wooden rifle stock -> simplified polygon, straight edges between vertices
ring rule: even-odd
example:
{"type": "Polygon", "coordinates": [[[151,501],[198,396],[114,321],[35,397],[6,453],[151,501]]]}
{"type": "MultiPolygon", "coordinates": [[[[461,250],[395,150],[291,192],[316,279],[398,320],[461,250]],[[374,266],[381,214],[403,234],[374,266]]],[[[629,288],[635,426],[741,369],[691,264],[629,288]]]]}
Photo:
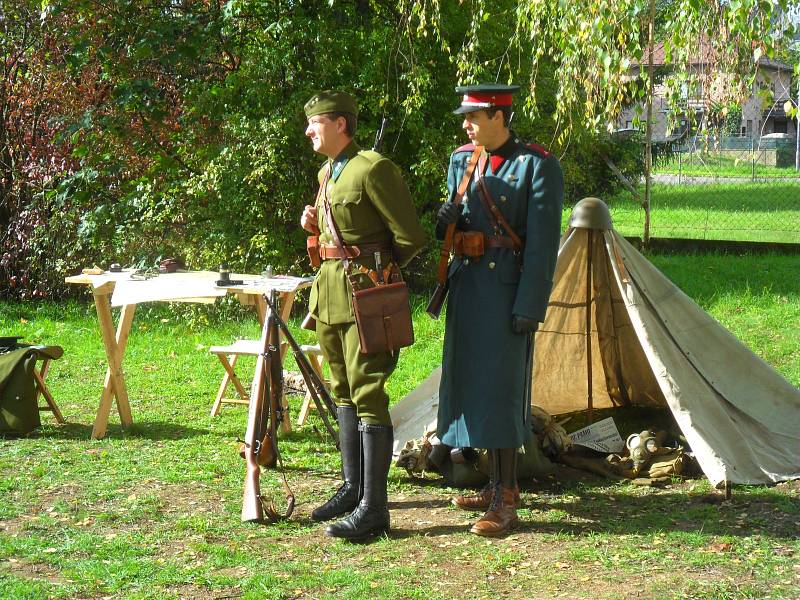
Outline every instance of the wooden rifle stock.
{"type": "Polygon", "coordinates": [[[444,283],[438,283],[426,307],[426,311],[432,318],[437,319],[439,318],[449,289],[448,281],[444,283]]]}
{"type": "Polygon", "coordinates": [[[257,358],[254,380],[255,384],[249,403],[247,428],[243,445],[240,451],[248,464],[245,478],[241,518],[242,522],[253,522],[260,523],[264,522],[264,514],[260,488],[260,468],[259,455],[263,452],[262,448],[266,431],[266,421],[269,417],[269,408],[266,400],[269,392],[268,369],[267,365],[269,346],[269,326],[264,326],[260,342],[260,353],[257,358]]]}

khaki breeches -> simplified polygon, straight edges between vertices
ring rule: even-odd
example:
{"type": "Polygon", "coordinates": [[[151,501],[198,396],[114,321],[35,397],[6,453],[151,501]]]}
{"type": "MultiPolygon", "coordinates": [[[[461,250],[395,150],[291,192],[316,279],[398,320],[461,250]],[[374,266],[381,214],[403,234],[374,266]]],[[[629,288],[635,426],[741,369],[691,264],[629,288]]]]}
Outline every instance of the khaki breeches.
{"type": "Polygon", "coordinates": [[[361,354],[358,331],[355,323],[347,323],[330,325],[317,320],[317,334],[322,352],[329,366],[331,374],[331,391],[338,404],[354,405],[358,416],[363,422],[371,424],[391,425],[389,410],[389,398],[383,387],[396,366],[399,352],[389,353],[361,354]]]}

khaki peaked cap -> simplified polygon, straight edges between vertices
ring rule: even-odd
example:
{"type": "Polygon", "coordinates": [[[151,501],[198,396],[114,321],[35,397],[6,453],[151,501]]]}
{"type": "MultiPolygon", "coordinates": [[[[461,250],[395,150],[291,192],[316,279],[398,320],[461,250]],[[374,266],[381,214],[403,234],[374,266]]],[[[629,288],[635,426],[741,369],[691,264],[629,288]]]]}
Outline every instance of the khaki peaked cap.
{"type": "Polygon", "coordinates": [[[304,111],[307,119],[322,114],[340,112],[353,114],[354,116],[358,116],[358,108],[356,99],[351,95],[345,92],[329,90],[319,92],[310,98],[304,106],[304,111]]]}

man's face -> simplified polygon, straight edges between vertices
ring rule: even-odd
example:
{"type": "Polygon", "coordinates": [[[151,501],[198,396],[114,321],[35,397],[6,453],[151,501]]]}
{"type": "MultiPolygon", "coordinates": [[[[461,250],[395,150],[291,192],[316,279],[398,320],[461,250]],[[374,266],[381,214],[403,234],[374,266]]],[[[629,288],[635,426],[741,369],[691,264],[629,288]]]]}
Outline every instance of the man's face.
{"type": "Polygon", "coordinates": [[[501,111],[496,111],[491,119],[485,110],[478,110],[465,114],[462,126],[470,140],[476,145],[491,146],[493,141],[497,139],[503,129],[503,117],[501,111]]]}
{"type": "Polygon", "coordinates": [[[324,115],[317,115],[309,118],[307,127],[304,134],[311,139],[314,151],[333,158],[332,153],[337,153],[341,145],[342,138],[345,134],[345,129],[346,123],[344,118],[340,117],[335,119],[331,119],[324,115]]]}

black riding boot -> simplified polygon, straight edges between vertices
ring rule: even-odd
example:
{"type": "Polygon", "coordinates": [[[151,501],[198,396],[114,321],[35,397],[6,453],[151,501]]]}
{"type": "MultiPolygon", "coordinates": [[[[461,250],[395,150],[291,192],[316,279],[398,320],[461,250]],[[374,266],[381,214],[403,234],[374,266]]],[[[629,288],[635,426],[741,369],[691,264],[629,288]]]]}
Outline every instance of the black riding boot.
{"type": "Polygon", "coordinates": [[[330,499],[326,503],[312,511],[311,518],[315,521],[326,521],[350,512],[357,506],[360,497],[361,457],[361,439],[358,429],[358,419],[355,406],[343,405],[337,407],[337,418],[339,429],[339,441],[344,482],[330,499]]]}
{"type": "Polygon", "coordinates": [[[390,522],[387,493],[387,479],[392,456],[393,436],[393,429],[391,425],[362,424],[360,428],[363,448],[362,497],[358,505],[349,516],[327,527],[324,533],[328,536],[356,540],[389,530],[390,522]]]}

